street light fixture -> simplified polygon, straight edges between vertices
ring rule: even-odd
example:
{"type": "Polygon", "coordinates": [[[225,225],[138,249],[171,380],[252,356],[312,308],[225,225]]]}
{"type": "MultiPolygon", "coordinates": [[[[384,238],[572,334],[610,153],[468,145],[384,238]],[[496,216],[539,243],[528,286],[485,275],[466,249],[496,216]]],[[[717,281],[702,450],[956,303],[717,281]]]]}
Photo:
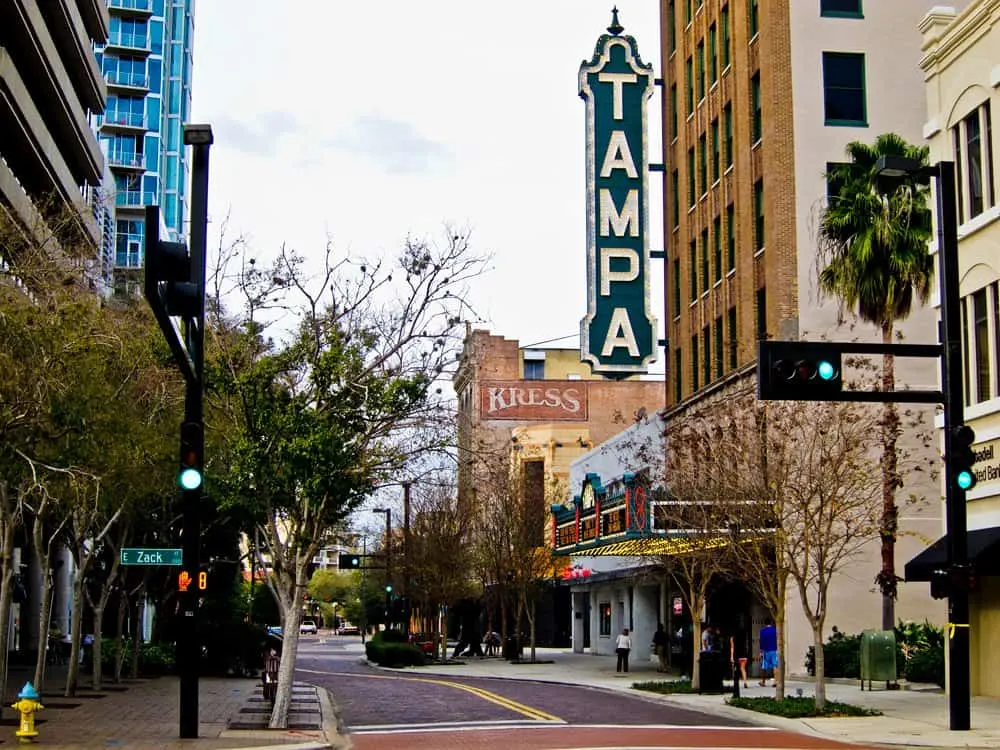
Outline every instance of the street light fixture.
{"type": "MultiPolygon", "coordinates": [[[[879,177],[890,179],[911,178],[923,183],[933,178],[936,196],[938,267],[941,310],[942,380],[945,457],[946,546],[949,570],[962,570],[968,567],[966,492],[958,477],[956,430],[964,423],[960,303],[955,166],[952,161],[941,161],[928,166],[915,159],[897,155],[883,155],[877,160],[875,170],[879,177]]],[[[970,730],[970,672],[969,595],[968,586],[951,584],[948,590],[949,632],[949,713],[951,730],[970,730]]]]}

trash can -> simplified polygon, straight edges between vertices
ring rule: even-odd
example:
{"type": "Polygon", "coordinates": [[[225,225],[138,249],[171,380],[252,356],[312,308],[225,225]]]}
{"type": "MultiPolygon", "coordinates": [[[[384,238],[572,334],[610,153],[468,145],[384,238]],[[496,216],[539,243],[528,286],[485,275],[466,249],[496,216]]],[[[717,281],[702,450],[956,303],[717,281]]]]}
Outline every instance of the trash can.
{"type": "Polygon", "coordinates": [[[523,647],[519,646],[517,638],[513,636],[508,636],[505,641],[503,652],[503,658],[510,661],[515,660],[520,660],[522,655],[523,647]]]}
{"type": "Polygon", "coordinates": [[[702,651],[699,655],[700,683],[699,693],[723,693],[723,680],[728,670],[728,658],[722,652],[702,651]]]}
{"type": "Polygon", "coordinates": [[[893,630],[866,630],[862,632],[860,650],[860,669],[861,687],[863,691],[865,679],[869,682],[869,690],[873,681],[880,681],[893,682],[897,679],[895,635],[893,630]]]}

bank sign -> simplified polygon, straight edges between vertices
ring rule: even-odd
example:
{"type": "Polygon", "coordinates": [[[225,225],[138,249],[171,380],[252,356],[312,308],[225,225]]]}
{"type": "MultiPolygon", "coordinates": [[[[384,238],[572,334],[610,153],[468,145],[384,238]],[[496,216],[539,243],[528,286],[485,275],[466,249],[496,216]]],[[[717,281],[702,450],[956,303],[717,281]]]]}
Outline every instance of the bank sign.
{"type": "Polygon", "coordinates": [[[599,38],[592,61],[582,63],[579,74],[580,95],[586,103],[587,213],[587,254],[588,310],[581,322],[581,361],[589,362],[593,370],[613,377],[645,372],[657,356],[657,324],[649,309],[650,261],[647,239],[648,235],[647,195],[648,191],[647,100],[655,89],[652,67],[641,62],[634,37],[622,34],[616,18],[609,32],[599,38]]]}

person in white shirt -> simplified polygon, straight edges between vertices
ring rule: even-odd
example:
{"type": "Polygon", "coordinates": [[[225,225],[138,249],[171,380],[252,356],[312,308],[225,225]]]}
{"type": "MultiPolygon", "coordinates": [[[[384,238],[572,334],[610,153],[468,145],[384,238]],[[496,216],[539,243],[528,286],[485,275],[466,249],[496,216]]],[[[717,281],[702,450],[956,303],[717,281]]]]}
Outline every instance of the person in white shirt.
{"type": "Polygon", "coordinates": [[[628,664],[629,655],[631,648],[631,639],[629,635],[629,631],[626,627],[618,637],[617,635],[616,643],[617,663],[616,672],[623,672],[627,673],[629,671],[628,664]]]}

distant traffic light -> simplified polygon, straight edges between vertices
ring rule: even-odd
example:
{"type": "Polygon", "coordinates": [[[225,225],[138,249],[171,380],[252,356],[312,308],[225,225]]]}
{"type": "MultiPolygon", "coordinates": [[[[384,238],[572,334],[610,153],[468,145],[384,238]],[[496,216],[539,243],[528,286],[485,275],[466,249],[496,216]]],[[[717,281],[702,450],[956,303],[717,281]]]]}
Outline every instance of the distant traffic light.
{"type": "Polygon", "coordinates": [[[180,466],[177,481],[181,488],[187,491],[197,490],[203,483],[202,465],[203,457],[203,433],[202,426],[196,422],[186,422],[181,425],[181,437],[180,466]]]}
{"type": "Polygon", "coordinates": [[[355,554],[340,554],[338,557],[338,565],[341,570],[361,569],[361,562],[362,556],[355,554]]]}
{"type": "Polygon", "coordinates": [[[951,428],[951,450],[947,457],[950,464],[951,474],[958,488],[964,491],[971,489],[976,485],[976,477],[974,469],[974,465],[976,458],[972,446],[975,441],[975,432],[967,425],[958,425],[951,428]]]}
{"type": "Polygon", "coordinates": [[[385,589],[385,590],[387,594],[391,594],[393,588],[391,584],[386,584],[385,589]]]}
{"type": "Polygon", "coordinates": [[[158,213],[147,214],[145,229],[145,269],[147,290],[155,296],[151,303],[158,302],[169,316],[178,316],[184,318],[198,318],[203,308],[203,287],[193,279],[189,252],[185,243],[159,240],[158,213]]]}
{"type": "Polygon", "coordinates": [[[758,398],[762,400],[821,400],[831,399],[843,390],[841,353],[838,347],[824,342],[781,341],[760,341],[758,345],[757,375],[758,379],[758,398]]]}

